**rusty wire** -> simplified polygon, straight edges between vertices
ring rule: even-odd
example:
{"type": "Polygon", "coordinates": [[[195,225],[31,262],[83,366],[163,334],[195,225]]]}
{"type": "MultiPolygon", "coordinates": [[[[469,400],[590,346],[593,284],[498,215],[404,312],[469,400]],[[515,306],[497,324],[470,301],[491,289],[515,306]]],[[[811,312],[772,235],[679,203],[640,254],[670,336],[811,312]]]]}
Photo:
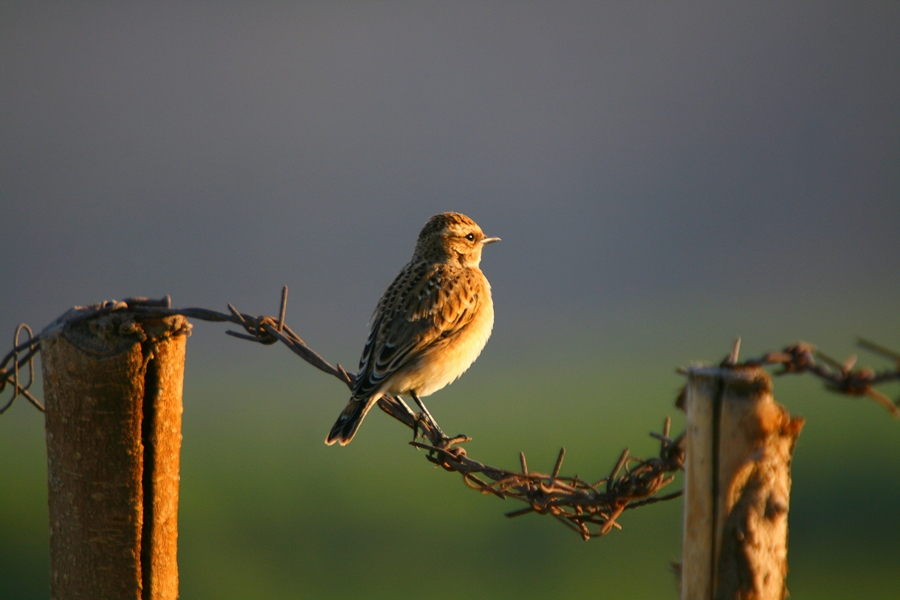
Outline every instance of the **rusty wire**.
{"type": "MultiPolygon", "coordinates": [[[[565,451],[561,450],[552,474],[528,472],[524,454],[520,454],[522,472],[516,472],[485,465],[468,457],[460,444],[472,440],[466,435],[447,437],[429,420],[411,410],[399,396],[384,396],[378,402],[379,409],[414,430],[413,446],[428,451],[427,459],[449,471],[461,473],[464,481],[470,488],[502,498],[514,498],[527,503],[529,507],[506,514],[511,517],[529,513],[550,514],[580,534],[585,540],[608,533],[613,528],[621,528],[616,520],[624,510],[679,497],[681,492],[657,497],[657,492],[674,480],[672,473],[682,470],[684,454],[682,437],[670,439],[668,418],[661,434],[650,434],[661,442],[660,456],[647,460],[630,457],[626,448],[610,475],[594,483],[579,478],[559,475],[565,451]],[[418,442],[419,435],[428,440],[428,444],[418,442]]],[[[264,344],[271,344],[280,341],[310,364],[342,381],[352,390],[356,375],[349,373],[339,364],[333,366],[306,345],[300,337],[285,324],[287,287],[282,290],[281,310],[278,318],[266,316],[254,317],[241,313],[229,303],[230,321],[241,325],[246,332],[225,331],[228,335],[264,344]]],[[[181,315],[191,316],[180,310],[181,315]]]]}
{"type": "Polygon", "coordinates": [[[528,470],[524,453],[520,453],[521,471],[517,472],[487,466],[468,458],[462,448],[434,446],[412,441],[412,445],[429,451],[428,460],[448,470],[461,473],[467,486],[482,493],[494,495],[502,499],[511,498],[527,503],[527,507],[506,513],[507,518],[532,513],[551,515],[578,534],[585,540],[607,534],[614,528],[621,529],[617,519],[625,510],[682,496],[682,491],[660,496],[655,494],[674,480],[674,473],[683,470],[684,458],[683,436],[673,439],[669,438],[670,421],[667,417],[661,434],[652,433],[661,443],[659,456],[645,460],[629,456],[629,449],[623,450],[609,476],[592,483],[577,476],[559,476],[566,449],[561,449],[552,472],[548,474],[528,470]]]}
{"type": "MultiPolygon", "coordinates": [[[[560,476],[565,449],[561,449],[552,473],[529,472],[524,454],[520,454],[520,471],[513,471],[485,465],[468,457],[460,444],[472,440],[466,435],[447,437],[431,422],[415,412],[398,396],[384,396],[378,402],[379,409],[414,430],[412,446],[428,451],[426,459],[447,470],[460,473],[467,487],[502,498],[514,498],[528,505],[506,514],[509,518],[531,513],[552,515],[586,540],[622,527],[616,520],[626,510],[680,497],[681,491],[660,496],[659,491],[672,482],[675,473],[683,469],[684,453],[683,434],[673,439],[669,435],[670,420],[666,419],[662,432],[649,434],[660,442],[659,456],[648,459],[631,458],[628,448],[622,452],[609,475],[592,483],[577,476],[560,476]]],[[[306,362],[341,381],[351,389],[356,378],[339,364],[332,365],[308,346],[285,322],[288,289],[284,286],[278,317],[247,315],[228,303],[229,313],[200,308],[172,309],[169,296],[162,299],[130,298],[123,301],[109,301],[87,307],[74,307],[35,337],[25,324],[17,328],[13,349],[0,364],[0,392],[11,382],[14,390],[13,398],[0,411],[6,411],[20,393],[42,411],[44,406],[27,391],[33,382],[33,359],[40,349],[40,337],[63,324],[96,317],[118,310],[128,310],[149,319],[177,315],[209,322],[228,322],[241,326],[244,331],[225,331],[230,336],[267,345],[281,342],[306,362]],[[28,364],[30,379],[24,386],[19,382],[19,367],[28,364]],[[28,331],[29,340],[20,344],[18,338],[22,330],[28,331]]],[[[868,368],[854,369],[855,357],[840,364],[806,344],[794,344],[779,352],[771,352],[759,358],[738,363],[739,339],[722,366],[779,365],[784,369],[776,374],[809,372],[824,380],[830,389],[853,396],[870,396],[898,416],[900,400],[895,403],[873,387],[878,384],[900,379],[900,355],[864,340],[858,340],[861,346],[897,362],[897,369],[878,372],[868,368]]]]}
{"type": "MultiPolygon", "coordinates": [[[[900,355],[865,339],[858,339],[857,344],[864,349],[895,361],[896,365],[893,370],[887,369],[879,372],[867,367],[855,369],[857,357],[852,355],[845,362],[840,363],[819,351],[812,345],[803,342],[788,346],[778,352],[770,352],[758,358],[747,360],[740,364],[750,366],[779,365],[783,368],[774,375],[810,373],[826,382],[826,387],[833,391],[851,396],[867,396],[886,408],[894,418],[900,418],[900,399],[893,401],[874,386],[892,381],[900,381],[900,355]]],[[[723,364],[736,364],[736,349],[723,364]]],[[[735,347],[739,348],[739,340],[735,347]]]]}
{"type": "Polygon", "coordinates": [[[39,340],[34,334],[30,326],[23,323],[18,325],[15,331],[13,342],[13,348],[0,363],[0,394],[4,390],[7,384],[11,384],[13,392],[11,399],[0,409],[0,414],[6,412],[14,403],[19,395],[23,396],[34,406],[42,412],[46,409],[41,402],[29,391],[34,382],[34,358],[40,350],[39,340]],[[20,368],[27,364],[28,374],[27,382],[23,385],[20,379],[20,368]],[[28,340],[23,343],[18,342],[22,331],[28,332],[28,340]]]}

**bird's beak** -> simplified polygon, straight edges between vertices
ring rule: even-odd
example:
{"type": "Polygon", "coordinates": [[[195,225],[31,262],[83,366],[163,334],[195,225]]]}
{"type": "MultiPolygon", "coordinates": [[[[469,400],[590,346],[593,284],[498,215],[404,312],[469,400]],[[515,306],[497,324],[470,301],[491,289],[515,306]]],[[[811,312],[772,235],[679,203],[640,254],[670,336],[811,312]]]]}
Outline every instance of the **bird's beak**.
{"type": "Polygon", "coordinates": [[[481,244],[485,245],[496,242],[501,241],[501,238],[497,237],[488,237],[481,240],[481,244]]]}

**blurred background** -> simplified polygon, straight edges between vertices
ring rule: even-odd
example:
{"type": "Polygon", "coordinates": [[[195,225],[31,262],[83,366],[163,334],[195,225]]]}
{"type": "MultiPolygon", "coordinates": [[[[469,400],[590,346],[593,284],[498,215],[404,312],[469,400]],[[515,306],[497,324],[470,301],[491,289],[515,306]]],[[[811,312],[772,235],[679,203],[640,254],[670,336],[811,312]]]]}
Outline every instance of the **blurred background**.
{"type": "MultiPolygon", "coordinates": [[[[377,298],[412,253],[416,235],[430,214],[463,211],[504,242],[487,248],[482,266],[492,284],[497,317],[493,336],[481,358],[460,381],[431,397],[427,405],[446,431],[470,434],[469,455],[486,463],[514,468],[521,450],[534,470],[551,470],[559,446],[567,447],[566,473],[599,480],[625,447],[644,457],[658,448],[647,434],[671,415],[678,433],[684,420],[672,404],[682,382],[675,367],[722,358],[740,335],[745,358],[803,339],[841,360],[854,353],[857,335],[900,351],[900,5],[893,2],[682,3],[492,2],[47,3],[0,2],[0,328],[4,354],[20,321],[39,330],[70,307],[131,296],[172,296],[174,305],[275,314],[282,284],[291,286],[287,323],[324,357],[354,370],[377,298]]],[[[623,516],[624,530],[586,543],[548,517],[502,517],[520,506],[476,494],[408,446],[409,432],[376,410],[348,448],[325,447],[323,439],[347,399],[347,389],[277,347],[263,347],[224,337],[225,326],[196,322],[187,350],[179,557],[183,598],[460,597],[677,598],[669,563],[680,559],[680,499],[623,516]]],[[[795,598],[895,598],[900,585],[900,425],[871,400],[841,398],[805,377],[775,380],[776,399],[808,419],[794,458],[788,585],[795,598]]],[[[46,460],[41,415],[22,400],[0,419],[0,597],[46,599],[49,589],[46,460]]],[[[861,364],[890,366],[864,353],[861,364]]]]}

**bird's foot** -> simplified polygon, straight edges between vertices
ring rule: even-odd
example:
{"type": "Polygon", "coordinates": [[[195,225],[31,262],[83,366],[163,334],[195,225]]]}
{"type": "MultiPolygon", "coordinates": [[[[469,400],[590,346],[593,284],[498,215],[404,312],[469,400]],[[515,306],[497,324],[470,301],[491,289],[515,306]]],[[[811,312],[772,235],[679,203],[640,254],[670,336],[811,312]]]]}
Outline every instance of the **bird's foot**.
{"type": "Polygon", "coordinates": [[[472,441],[472,438],[463,434],[459,434],[451,438],[444,436],[442,441],[445,446],[451,446],[472,441]]]}
{"type": "Polygon", "coordinates": [[[414,440],[420,437],[433,441],[435,437],[442,439],[448,439],[431,415],[426,412],[415,413],[415,420],[413,426],[414,436],[414,440]]]}
{"type": "Polygon", "coordinates": [[[464,456],[466,451],[456,445],[459,444],[471,441],[471,437],[461,434],[453,437],[449,437],[442,434],[441,440],[434,446],[455,454],[459,453],[464,456]]]}
{"type": "Polygon", "coordinates": [[[443,441],[449,439],[443,432],[431,416],[426,413],[416,413],[413,425],[413,441],[415,441],[420,437],[433,443],[436,437],[443,441]]]}
{"type": "Polygon", "coordinates": [[[421,426],[425,421],[424,416],[420,413],[416,413],[412,428],[413,430],[413,442],[416,442],[421,436],[423,439],[427,439],[424,428],[421,428],[421,426]]]}

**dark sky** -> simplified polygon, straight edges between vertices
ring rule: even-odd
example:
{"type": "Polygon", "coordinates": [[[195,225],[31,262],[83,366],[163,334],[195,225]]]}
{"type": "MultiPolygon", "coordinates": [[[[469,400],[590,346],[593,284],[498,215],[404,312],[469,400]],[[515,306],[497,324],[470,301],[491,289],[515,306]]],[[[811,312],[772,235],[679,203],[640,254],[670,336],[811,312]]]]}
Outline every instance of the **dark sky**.
{"type": "Polygon", "coordinates": [[[365,335],[364,326],[377,298],[411,253],[416,234],[429,215],[446,210],[464,211],[504,242],[488,249],[482,266],[494,285],[498,316],[496,339],[526,339],[530,323],[555,331],[618,326],[623,340],[629,328],[670,326],[683,315],[685,328],[724,306],[744,312],[712,335],[726,342],[737,332],[747,336],[778,313],[783,322],[831,326],[842,338],[877,330],[886,342],[900,341],[895,316],[900,297],[900,5],[894,2],[682,3],[428,3],[22,3],[0,3],[0,265],[0,334],[24,320],[40,328],[72,305],[134,295],[172,295],[176,304],[223,308],[228,301],[251,313],[274,312],[281,284],[290,284],[293,322],[352,364],[365,335]]]}

